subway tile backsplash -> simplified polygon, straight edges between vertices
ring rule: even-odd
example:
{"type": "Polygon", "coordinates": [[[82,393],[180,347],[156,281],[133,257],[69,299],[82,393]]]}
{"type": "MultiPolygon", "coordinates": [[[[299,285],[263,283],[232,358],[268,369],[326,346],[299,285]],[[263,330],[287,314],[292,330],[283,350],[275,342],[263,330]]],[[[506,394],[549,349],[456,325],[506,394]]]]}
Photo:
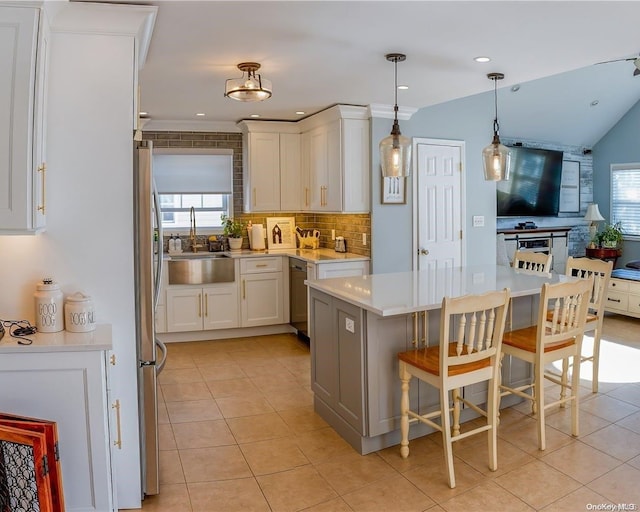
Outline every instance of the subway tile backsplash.
{"type": "MultiPolygon", "coordinates": [[[[333,248],[335,243],[331,238],[331,229],[335,230],[335,235],[345,237],[348,252],[370,257],[371,218],[369,214],[330,214],[299,212],[279,212],[252,214],[242,214],[243,196],[242,167],[242,134],[238,133],[208,132],[181,132],[147,131],[143,133],[143,140],[152,140],[155,148],[187,147],[200,148],[218,148],[233,149],[234,153],[233,158],[233,189],[234,217],[242,219],[244,222],[261,223],[266,226],[266,217],[295,217],[297,225],[304,229],[313,228],[320,230],[320,247],[333,248]],[[363,234],[366,234],[366,245],[363,244],[363,234]]],[[[245,234],[242,247],[249,249],[248,238],[245,234]]]]}

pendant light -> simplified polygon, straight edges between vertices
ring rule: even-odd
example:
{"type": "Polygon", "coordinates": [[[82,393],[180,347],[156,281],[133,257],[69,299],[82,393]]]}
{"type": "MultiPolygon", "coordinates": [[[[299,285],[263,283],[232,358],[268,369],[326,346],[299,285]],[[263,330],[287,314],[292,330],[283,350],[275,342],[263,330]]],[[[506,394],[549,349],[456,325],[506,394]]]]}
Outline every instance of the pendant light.
{"type": "Polygon", "coordinates": [[[411,140],[401,135],[397,115],[398,111],[397,98],[397,63],[402,62],[406,60],[406,55],[398,53],[390,53],[385,56],[387,60],[394,63],[395,71],[395,89],[394,121],[391,134],[382,140],[379,145],[381,169],[383,177],[404,177],[409,176],[410,172],[411,154],[411,140]]]}
{"type": "Polygon", "coordinates": [[[225,89],[225,96],[236,100],[245,102],[260,101],[270,98],[272,94],[272,85],[271,81],[262,78],[260,74],[255,73],[261,67],[259,63],[251,62],[245,62],[237,65],[244,75],[240,78],[226,80],[225,89]]]}
{"type": "Polygon", "coordinates": [[[493,126],[494,132],[492,143],[483,150],[482,154],[483,158],[484,174],[485,180],[490,181],[495,181],[508,180],[510,173],[510,163],[511,155],[509,149],[500,143],[499,132],[497,97],[497,81],[504,79],[504,74],[500,73],[489,73],[486,77],[494,81],[494,93],[495,115],[493,126]]]}

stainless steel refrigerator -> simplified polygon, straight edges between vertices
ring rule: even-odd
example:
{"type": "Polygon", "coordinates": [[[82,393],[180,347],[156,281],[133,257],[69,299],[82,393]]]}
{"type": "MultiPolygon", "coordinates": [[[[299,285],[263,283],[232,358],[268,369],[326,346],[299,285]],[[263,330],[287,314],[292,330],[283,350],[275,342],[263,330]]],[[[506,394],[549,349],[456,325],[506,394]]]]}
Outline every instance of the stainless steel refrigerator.
{"type": "Polygon", "coordinates": [[[141,446],[142,492],[144,496],[158,494],[159,490],[157,377],[166,359],[166,347],[157,339],[155,331],[155,310],[157,305],[162,275],[162,238],[161,215],[158,197],[154,185],[152,165],[152,142],[135,142],[134,149],[134,231],[135,263],[136,317],[139,410],[141,446]],[[158,237],[158,243],[154,245],[154,236],[158,237]]]}

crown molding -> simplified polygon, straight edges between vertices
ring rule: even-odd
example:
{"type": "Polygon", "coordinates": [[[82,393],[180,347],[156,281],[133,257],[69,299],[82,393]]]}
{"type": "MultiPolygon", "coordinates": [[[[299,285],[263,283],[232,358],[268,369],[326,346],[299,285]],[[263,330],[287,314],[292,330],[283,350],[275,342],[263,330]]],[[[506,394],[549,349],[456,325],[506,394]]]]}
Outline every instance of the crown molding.
{"type": "MultiPolygon", "coordinates": [[[[370,104],[369,108],[370,117],[394,119],[394,109],[393,105],[379,104],[370,104]]],[[[398,120],[408,120],[420,109],[412,107],[407,107],[399,106],[398,113],[398,120]]]]}

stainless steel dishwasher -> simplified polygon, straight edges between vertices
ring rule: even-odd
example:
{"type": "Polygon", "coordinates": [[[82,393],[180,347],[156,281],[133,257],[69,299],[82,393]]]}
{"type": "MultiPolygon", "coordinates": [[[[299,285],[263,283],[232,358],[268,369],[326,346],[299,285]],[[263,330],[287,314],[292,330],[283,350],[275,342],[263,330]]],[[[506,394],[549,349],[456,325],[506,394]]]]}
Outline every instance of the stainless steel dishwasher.
{"type": "Polygon", "coordinates": [[[304,282],[307,277],[307,266],[305,261],[295,258],[289,258],[290,284],[290,323],[297,331],[299,337],[306,341],[309,341],[308,333],[307,310],[307,288],[304,282]]]}

